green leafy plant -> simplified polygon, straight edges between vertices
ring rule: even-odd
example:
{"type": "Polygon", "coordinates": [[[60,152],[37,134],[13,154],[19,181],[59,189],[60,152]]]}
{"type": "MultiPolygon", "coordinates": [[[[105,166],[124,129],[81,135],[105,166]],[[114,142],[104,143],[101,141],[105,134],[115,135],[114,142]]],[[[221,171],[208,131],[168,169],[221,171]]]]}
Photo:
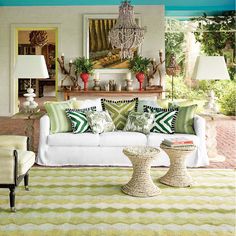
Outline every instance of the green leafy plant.
{"type": "Polygon", "coordinates": [[[151,59],[149,58],[143,57],[138,55],[136,56],[135,56],[131,59],[129,61],[129,67],[128,67],[130,71],[131,71],[135,74],[141,72],[145,74],[147,73],[147,71],[148,67],[151,62],[151,59]]]}
{"type": "Polygon", "coordinates": [[[84,57],[78,57],[80,58],[76,58],[73,64],[74,64],[75,68],[75,73],[79,74],[84,73],[93,74],[93,69],[94,63],[91,59],[87,59],[84,57]]]}
{"type": "MultiPolygon", "coordinates": [[[[235,11],[229,11],[220,16],[209,17],[205,14],[198,18],[193,18],[192,20],[198,23],[197,29],[194,33],[196,40],[201,43],[201,50],[207,55],[211,56],[224,55],[224,50],[226,46],[231,48],[233,54],[232,59],[235,63],[235,46],[236,42],[235,37],[236,24],[235,19],[235,11]]],[[[228,68],[231,79],[235,79],[235,65],[228,68]]]]}
{"type": "Polygon", "coordinates": [[[227,87],[227,91],[225,87],[224,89],[228,92],[222,94],[222,95],[219,99],[219,103],[221,108],[221,112],[226,115],[231,115],[235,116],[236,114],[236,83],[232,81],[227,87]]]}

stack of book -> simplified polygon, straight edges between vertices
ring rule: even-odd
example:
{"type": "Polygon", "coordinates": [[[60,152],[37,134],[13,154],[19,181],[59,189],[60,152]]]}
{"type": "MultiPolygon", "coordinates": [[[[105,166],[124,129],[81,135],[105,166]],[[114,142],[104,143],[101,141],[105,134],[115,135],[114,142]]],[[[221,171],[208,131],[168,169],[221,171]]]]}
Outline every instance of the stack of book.
{"type": "Polygon", "coordinates": [[[176,137],[174,138],[168,138],[163,140],[162,143],[163,144],[170,147],[181,147],[186,146],[191,147],[189,146],[194,146],[193,141],[184,137],[176,137]]]}

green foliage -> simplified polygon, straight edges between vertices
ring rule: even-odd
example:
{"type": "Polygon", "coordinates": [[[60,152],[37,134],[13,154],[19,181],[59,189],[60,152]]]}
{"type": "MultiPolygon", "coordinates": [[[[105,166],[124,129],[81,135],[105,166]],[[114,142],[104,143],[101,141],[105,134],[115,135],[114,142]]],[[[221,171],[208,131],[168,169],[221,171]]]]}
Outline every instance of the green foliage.
{"type": "MultiPolygon", "coordinates": [[[[218,98],[217,102],[220,106],[220,110],[223,114],[228,115],[236,115],[236,81],[232,81],[227,80],[221,81],[199,81],[197,86],[195,86],[192,88],[185,84],[183,77],[179,76],[180,77],[174,77],[174,99],[185,99],[197,101],[199,102],[201,99],[203,102],[207,99],[209,91],[212,90],[214,91],[217,98],[218,98]]],[[[166,90],[171,91],[171,77],[167,76],[166,77],[166,90]]],[[[171,98],[171,93],[167,93],[167,98],[171,98]]]]}
{"type": "Polygon", "coordinates": [[[224,93],[222,93],[222,95],[219,100],[219,101],[221,108],[222,113],[226,115],[236,115],[236,82],[233,82],[232,80],[231,84],[228,85],[226,89],[224,86],[224,88],[226,92],[224,93]]]}
{"type": "MultiPolygon", "coordinates": [[[[205,99],[206,97],[205,91],[201,89],[196,89],[192,88],[192,90],[185,82],[183,76],[174,77],[174,99],[205,99]]],[[[166,76],[166,90],[171,91],[171,76],[166,76]]],[[[171,98],[171,92],[166,96],[171,98]]]]}
{"type": "MultiPolygon", "coordinates": [[[[197,21],[198,25],[197,29],[194,33],[196,40],[201,43],[201,48],[203,52],[207,55],[211,56],[224,55],[224,50],[226,45],[232,49],[232,61],[235,61],[235,29],[236,31],[235,13],[234,11],[230,11],[223,14],[223,16],[219,16],[209,17],[205,14],[201,17],[192,19],[193,21],[197,21]]],[[[232,80],[234,79],[235,71],[235,66],[231,66],[229,69],[229,73],[232,80]]]]}
{"type": "Polygon", "coordinates": [[[91,59],[87,59],[84,57],[78,57],[80,58],[76,58],[73,64],[74,64],[75,68],[75,73],[79,74],[82,73],[86,73],[91,74],[93,73],[93,69],[94,63],[91,59]]]}
{"type": "Polygon", "coordinates": [[[138,55],[136,56],[135,56],[131,59],[129,61],[129,67],[128,67],[130,71],[131,71],[135,74],[141,72],[145,73],[146,75],[148,67],[151,62],[151,59],[149,58],[143,57],[138,55]]]}
{"type": "Polygon", "coordinates": [[[176,33],[168,32],[166,33],[165,34],[165,52],[166,64],[168,64],[170,60],[171,54],[174,53],[175,55],[177,64],[180,66],[182,74],[184,71],[185,56],[184,43],[184,34],[185,33],[181,32],[176,33]]]}

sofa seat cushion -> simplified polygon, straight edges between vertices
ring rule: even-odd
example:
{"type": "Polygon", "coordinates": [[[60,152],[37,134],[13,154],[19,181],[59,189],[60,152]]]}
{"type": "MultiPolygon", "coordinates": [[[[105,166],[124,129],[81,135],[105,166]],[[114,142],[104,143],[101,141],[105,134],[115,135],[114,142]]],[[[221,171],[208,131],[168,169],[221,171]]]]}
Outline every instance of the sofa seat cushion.
{"type": "Polygon", "coordinates": [[[175,133],[174,135],[169,134],[157,133],[150,133],[147,138],[147,145],[157,147],[159,147],[161,143],[164,139],[167,139],[171,137],[184,137],[193,141],[194,145],[198,146],[199,142],[199,138],[195,135],[191,134],[179,134],[175,133]]]}
{"type": "Polygon", "coordinates": [[[89,133],[91,132],[87,132],[85,133],[80,133],[76,134],[70,133],[62,133],[52,134],[48,136],[48,140],[47,141],[49,146],[98,146],[99,144],[99,134],[89,133]]]}
{"type": "Polygon", "coordinates": [[[35,153],[31,151],[25,151],[19,150],[17,151],[18,155],[18,176],[23,175],[34,165],[35,161],[35,153]]]}
{"type": "Polygon", "coordinates": [[[107,147],[117,147],[134,146],[139,145],[143,146],[147,144],[147,137],[145,134],[137,132],[128,132],[120,131],[116,131],[114,132],[108,132],[100,134],[100,146],[107,147]]]}

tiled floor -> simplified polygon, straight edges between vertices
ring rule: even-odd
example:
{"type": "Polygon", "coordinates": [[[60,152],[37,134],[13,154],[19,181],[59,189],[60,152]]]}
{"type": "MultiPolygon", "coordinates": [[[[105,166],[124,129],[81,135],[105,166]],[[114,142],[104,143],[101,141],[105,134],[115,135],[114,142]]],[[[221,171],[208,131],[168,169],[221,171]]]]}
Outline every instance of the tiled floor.
{"type": "MultiPolygon", "coordinates": [[[[235,117],[231,117],[221,116],[221,118],[216,120],[217,134],[217,147],[218,153],[225,156],[226,160],[223,162],[210,162],[210,168],[236,168],[236,121],[235,117]]],[[[15,134],[24,135],[24,131],[25,125],[27,121],[23,120],[18,120],[12,119],[8,117],[0,117],[0,134],[15,134]]],[[[34,126],[34,147],[36,151],[37,149],[39,137],[39,122],[40,121],[36,120],[34,126]]],[[[52,98],[46,98],[38,100],[40,107],[44,107],[42,105],[45,100],[52,100],[52,98]]]]}

